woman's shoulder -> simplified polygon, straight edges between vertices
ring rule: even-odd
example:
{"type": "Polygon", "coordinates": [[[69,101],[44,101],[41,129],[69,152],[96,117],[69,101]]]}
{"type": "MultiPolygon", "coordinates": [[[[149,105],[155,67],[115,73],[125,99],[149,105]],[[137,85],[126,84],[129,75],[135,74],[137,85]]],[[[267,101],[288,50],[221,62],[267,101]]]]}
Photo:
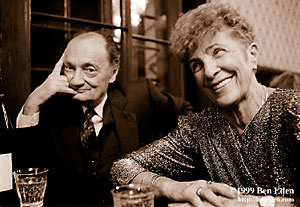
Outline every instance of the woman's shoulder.
{"type": "Polygon", "coordinates": [[[270,99],[271,113],[273,117],[281,117],[281,119],[283,119],[290,120],[292,123],[292,120],[300,120],[300,92],[296,90],[290,89],[277,89],[271,94],[270,99]]]}
{"type": "Polygon", "coordinates": [[[300,91],[293,89],[286,89],[276,88],[272,94],[276,95],[274,96],[277,97],[300,97],[300,91]]]}
{"type": "Polygon", "coordinates": [[[193,113],[186,115],[182,115],[178,117],[178,125],[185,126],[199,126],[199,125],[211,123],[212,121],[218,119],[222,114],[221,110],[219,108],[215,107],[210,107],[205,109],[200,112],[193,113]]]}
{"type": "Polygon", "coordinates": [[[187,121],[191,121],[195,119],[197,120],[203,118],[208,115],[210,115],[217,114],[218,110],[218,108],[214,107],[210,107],[208,108],[207,108],[199,112],[189,113],[191,114],[183,115],[179,116],[179,120],[187,121]]]}
{"type": "Polygon", "coordinates": [[[276,106],[285,106],[283,107],[290,106],[299,105],[300,101],[300,91],[292,89],[282,89],[278,88],[271,94],[270,99],[271,103],[276,106]]]}

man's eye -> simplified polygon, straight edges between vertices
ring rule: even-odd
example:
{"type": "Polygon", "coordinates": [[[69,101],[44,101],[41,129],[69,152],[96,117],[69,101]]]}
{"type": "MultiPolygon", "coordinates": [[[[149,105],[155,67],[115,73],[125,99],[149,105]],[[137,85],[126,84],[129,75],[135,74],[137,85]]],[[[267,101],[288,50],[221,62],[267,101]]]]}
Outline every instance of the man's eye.
{"type": "Polygon", "coordinates": [[[196,73],[202,70],[203,66],[203,63],[201,62],[192,62],[191,61],[190,66],[192,73],[196,73]]]}
{"type": "Polygon", "coordinates": [[[213,56],[218,57],[222,56],[225,52],[225,50],[220,48],[216,48],[215,50],[214,48],[213,55],[213,56]]]}
{"type": "Polygon", "coordinates": [[[64,70],[66,71],[70,71],[75,69],[69,66],[64,65],[64,70]]]}
{"type": "Polygon", "coordinates": [[[87,73],[92,74],[96,72],[96,69],[94,67],[90,66],[86,67],[85,66],[84,71],[87,73]]]}

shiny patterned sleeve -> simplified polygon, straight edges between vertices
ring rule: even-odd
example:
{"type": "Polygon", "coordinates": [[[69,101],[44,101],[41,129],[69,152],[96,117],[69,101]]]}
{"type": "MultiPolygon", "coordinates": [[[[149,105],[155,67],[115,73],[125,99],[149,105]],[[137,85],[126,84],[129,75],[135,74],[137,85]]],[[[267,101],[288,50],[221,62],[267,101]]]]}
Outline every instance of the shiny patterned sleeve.
{"type": "Polygon", "coordinates": [[[288,110],[289,115],[291,116],[291,124],[293,128],[293,131],[297,141],[299,142],[300,140],[300,92],[296,91],[288,91],[291,92],[290,97],[289,105],[287,110],[288,110]]]}
{"type": "Polygon", "coordinates": [[[174,178],[179,175],[188,175],[197,171],[197,162],[199,162],[199,156],[200,156],[197,126],[199,114],[190,114],[190,115],[178,117],[178,127],[172,132],[165,137],[158,140],[138,150],[127,155],[123,158],[113,164],[111,171],[112,180],[115,185],[122,185],[130,183],[131,180],[140,173],[144,171],[149,171],[169,177],[174,178]]]}
{"type": "Polygon", "coordinates": [[[299,159],[300,153],[300,91],[299,93],[298,91],[293,94],[290,95],[291,99],[289,104],[288,111],[292,118],[292,120],[290,123],[292,127],[293,133],[295,135],[296,139],[294,144],[294,148],[295,156],[294,154],[295,160],[295,186],[295,192],[294,197],[298,199],[297,204],[300,200],[300,163],[298,159],[299,159]]]}

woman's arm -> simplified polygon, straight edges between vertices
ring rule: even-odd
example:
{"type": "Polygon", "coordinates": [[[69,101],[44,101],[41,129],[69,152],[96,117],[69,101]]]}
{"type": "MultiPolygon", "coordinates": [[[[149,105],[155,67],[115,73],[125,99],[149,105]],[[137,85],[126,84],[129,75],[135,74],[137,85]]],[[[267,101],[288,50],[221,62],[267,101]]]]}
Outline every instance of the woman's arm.
{"type": "Polygon", "coordinates": [[[132,183],[138,183],[154,187],[156,196],[161,197],[165,197],[173,201],[188,202],[196,206],[203,206],[203,199],[216,206],[220,206],[223,201],[223,197],[217,196],[220,194],[227,198],[235,198],[237,191],[233,188],[225,184],[208,182],[200,179],[206,172],[200,171],[199,165],[205,165],[199,161],[201,156],[198,138],[190,134],[199,134],[196,127],[189,127],[184,120],[180,120],[177,129],[167,136],[128,155],[124,158],[114,163],[111,170],[112,180],[115,185],[122,185],[132,183]],[[180,178],[184,182],[179,182],[176,178],[180,178]]]}
{"type": "Polygon", "coordinates": [[[198,139],[192,139],[188,136],[185,135],[186,131],[181,125],[178,128],[167,136],[141,148],[138,150],[127,155],[122,159],[114,163],[111,169],[112,180],[115,185],[122,185],[127,184],[140,173],[145,171],[149,171],[175,179],[176,178],[192,179],[191,175],[198,178],[202,175],[199,172],[199,157],[201,157],[198,139]]]}
{"type": "Polygon", "coordinates": [[[205,203],[210,205],[217,206],[221,206],[229,199],[233,199],[237,197],[237,190],[225,184],[210,182],[203,180],[198,180],[186,182],[179,182],[171,179],[151,172],[146,171],[139,174],[133,179],[131,183],[138,184],[143,184],[148,186],[154,189],[156,197],[165,197],[173,201],[178,202],[187,202],[194,206],[206,206],[205,203]]]}

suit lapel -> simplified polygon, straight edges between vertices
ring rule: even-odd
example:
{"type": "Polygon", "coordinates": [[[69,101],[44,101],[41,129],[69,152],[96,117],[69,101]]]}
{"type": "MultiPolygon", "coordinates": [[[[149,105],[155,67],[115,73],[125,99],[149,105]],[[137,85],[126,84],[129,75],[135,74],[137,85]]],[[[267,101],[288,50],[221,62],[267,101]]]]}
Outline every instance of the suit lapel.
{"type": "Polygon", "coordinates": [[[138,135],[137,122],[135,114],[130,112],[126,111],[126,107],[127,103],[126,99],[122,93],[118,90],[111,90],[113,91],[109,91],[108,96],[111,104],[112,116],[116,126],[117,135],[118,135],[121,147],[122,153],[126,154],[130,152],[139,148],[139,140],[138,135]]]}
{"type": "Polygon", "coordinates": [[[84,161],[82,156],[83,154],[81,148],[82,148],[79,136],[80,126],[76,124],[72,124],[63,130],[61,139],[62,139],[63,144],[61,147],[61,153],[63,153],[65,158],[69,161],[66,161],[71,164],[72,169],[76,169],[78,173],[84,173],[84,161]]]}
{"type": "Polygon", "coordinates": [[[79,133],[81,124],[84,118],[84,115],[80,104],[76,104],[68,106],[70,107],[66,110],[67,112],[60,118],[64,119],[65,117],[64,127],[61,128],[61,130],[53,130],[57,132],[56,136],[53,136],[57,152],[62,159],[64,159],[60,161],[70,164],[71,169],[76,169],[77,172],[82,173],[84,172],[84,162],[82,157],[81,148],[81,143],[79,137],[79,133]]]}

